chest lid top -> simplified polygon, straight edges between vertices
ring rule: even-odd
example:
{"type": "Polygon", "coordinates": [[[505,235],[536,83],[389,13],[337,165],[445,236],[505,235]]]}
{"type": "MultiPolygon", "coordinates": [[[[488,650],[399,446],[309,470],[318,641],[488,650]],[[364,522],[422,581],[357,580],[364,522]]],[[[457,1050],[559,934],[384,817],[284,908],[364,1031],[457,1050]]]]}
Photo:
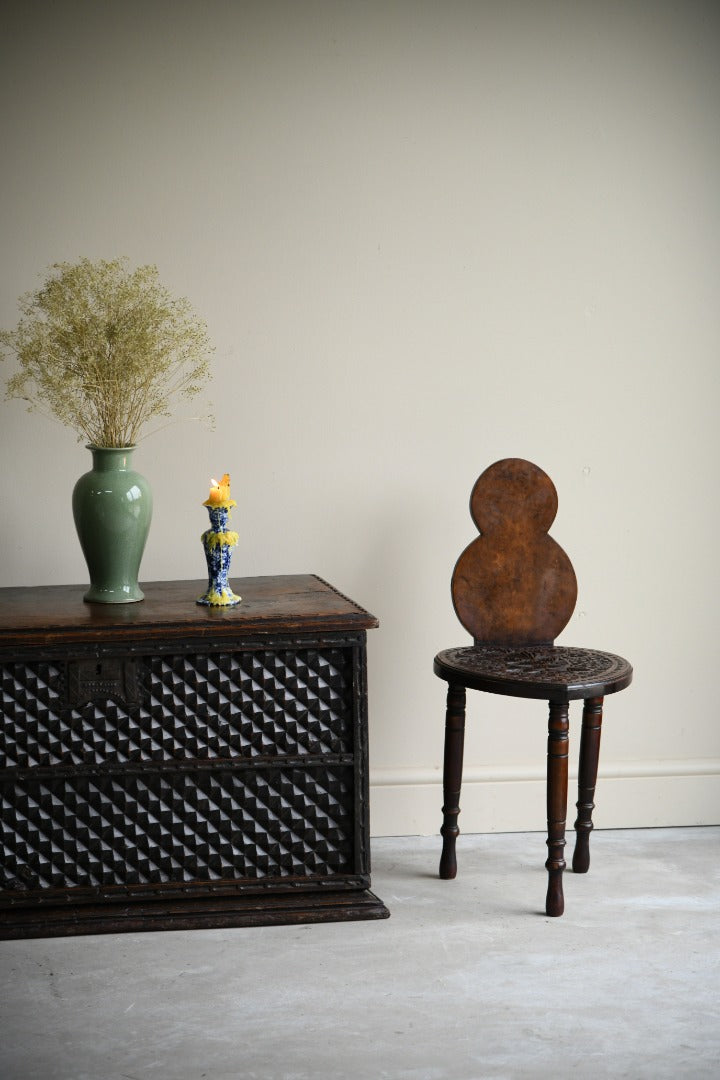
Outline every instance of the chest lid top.
{"type": "Polygon", "coordinates": [[[0,647],[130,639],[159,639],[201,637],[239,638],[260,633],[291,633],[321,631],[357,631],[378,627],[378,619],[315,575],[279,575],[247,578],[233,578],[233,589],[242,596],[242,602],[234,607],[205,607],[195,603],[206,587],[205,581],[174,581],[142,583],[145,600],[136,603],[118,604],[85,603],[82,598],[87,586],[72,585],[0,588],[0,647]]]}

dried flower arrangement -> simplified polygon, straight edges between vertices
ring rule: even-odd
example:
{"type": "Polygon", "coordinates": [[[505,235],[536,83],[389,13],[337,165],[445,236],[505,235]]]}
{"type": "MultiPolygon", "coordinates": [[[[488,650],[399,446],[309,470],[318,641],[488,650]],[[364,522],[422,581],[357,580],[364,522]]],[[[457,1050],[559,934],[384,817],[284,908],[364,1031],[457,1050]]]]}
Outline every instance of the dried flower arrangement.
{"type": "Polygon", "coordinates": [[[210,345],[205,323],[195,316],[187,299],[175,300],[160,282],[156,266],[142,266],[131,272],[125,259],[94,262],[85,257],[76,263],[57,263],[40,290],[25,294],[19,301],[22,318],[14,331],[0,331],[0,356],[15,354],[21,367],[8,381],[6,397],[25,400],[30,410],[46,411],[78,433],[78,439],[97,447],[127,447],[135,445],[145,424],[154,417],[170,417],[170,402],[178,395],[194,397],[209,376],[210,345]]]}

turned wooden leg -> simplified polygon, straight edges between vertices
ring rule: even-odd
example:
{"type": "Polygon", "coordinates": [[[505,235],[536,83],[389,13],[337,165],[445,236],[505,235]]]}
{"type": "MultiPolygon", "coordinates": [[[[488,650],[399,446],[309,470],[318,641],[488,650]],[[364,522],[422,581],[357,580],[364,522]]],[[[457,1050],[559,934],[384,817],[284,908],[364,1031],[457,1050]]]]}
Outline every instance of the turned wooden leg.
{"type": "Polygon", "coordinates": [[[448,688],[444,752],[443,785],[443,824],[441,830],[443,845],[439,871],[440,879],[454,879],[457,873],[456,852],[456,839],[459,834],[457,821],[460,810],[459,804],[462,778],[466,694],[465,687],[450,684],[448,688]]]}
{"type": "Polygon", "coordinates": [[[567,809],[569,725],[569,707],[567,703],[551,703],[549,710],[547,776],[548,859],[545,865],[549,875],[546,902],[546,914],[554,917],[563,915],[564,903],[562,876],[566,865],[563,853],[565,845],[565,829],[567,809]]]}
{"type": "Polygon", "coordinates": [[[576,840],[572,863],[573,871],[577,873],[587,873],[590,863],[589,843],[590,833],[593,829],[592,814],[594,807],[594,795],[597,777],[604,699],[599,697],[585,700],[583,710],[578,783],[577,819],[575,823],[576,840]]]}

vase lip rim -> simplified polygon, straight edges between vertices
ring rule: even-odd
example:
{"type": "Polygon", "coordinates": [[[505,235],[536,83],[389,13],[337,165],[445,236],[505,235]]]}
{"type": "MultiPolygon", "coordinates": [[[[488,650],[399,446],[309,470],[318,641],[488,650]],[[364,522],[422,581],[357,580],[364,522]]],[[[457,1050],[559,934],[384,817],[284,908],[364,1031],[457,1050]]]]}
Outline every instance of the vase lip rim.
{"type": "Polygon", "coordinates": [[[96,450],[125,452],[135,449],[137,444],[129,444],[125,446],[107,446],[90,443],[86,444],[86,448],[92,451],[96,450]]]}

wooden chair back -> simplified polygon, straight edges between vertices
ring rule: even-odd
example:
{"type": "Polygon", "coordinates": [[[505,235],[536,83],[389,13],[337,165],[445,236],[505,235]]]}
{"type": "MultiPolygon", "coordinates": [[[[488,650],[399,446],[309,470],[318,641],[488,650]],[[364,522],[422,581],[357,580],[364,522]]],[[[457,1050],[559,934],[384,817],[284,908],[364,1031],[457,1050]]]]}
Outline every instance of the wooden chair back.
{"type": "Polygon", "coordinates": [[[557,493],[552,481],[538,466],[521,459],[512,458],[498,461],[483,472],[474,485],[470,500],[471,515],[480,533],[460,555],[452,576],[452,599],[458,618],[477,644],[508,645],[551,644],[571,619],[577,597],[577,582],[571,562],[565,552],[547,533],[557,513],[557,493]]]}

